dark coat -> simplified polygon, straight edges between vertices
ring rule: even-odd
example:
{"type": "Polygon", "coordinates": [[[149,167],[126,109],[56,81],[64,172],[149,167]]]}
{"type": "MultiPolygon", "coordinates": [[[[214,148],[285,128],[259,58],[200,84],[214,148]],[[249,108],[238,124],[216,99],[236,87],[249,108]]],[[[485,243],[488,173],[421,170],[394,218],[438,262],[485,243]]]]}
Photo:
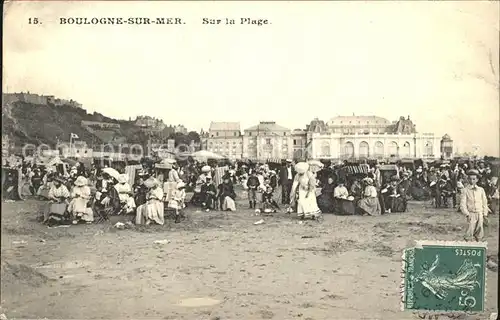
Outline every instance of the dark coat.
{"type": "MultiPolygon", "coordinates": [[[[282,185],[288,183],[289,179],[288,178],[288,172],[286,164],[285,166],[280,167],[279,177],[280,175],[280,184],[282,185]]],[[[292,174],[292,181],[296,173],[293,167],[294,166],[291,166],[292,174]]]]}

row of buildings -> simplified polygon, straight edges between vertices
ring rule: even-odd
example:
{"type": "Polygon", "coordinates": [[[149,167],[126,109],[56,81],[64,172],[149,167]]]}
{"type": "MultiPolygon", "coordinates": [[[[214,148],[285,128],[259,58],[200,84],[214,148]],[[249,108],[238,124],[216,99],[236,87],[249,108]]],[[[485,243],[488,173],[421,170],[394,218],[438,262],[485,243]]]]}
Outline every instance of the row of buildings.
{"type": "Polygon", "coordinates": [[[433,133],[418,133],[415,125],[410,118],[401,117],[396,121],[392,122],[384,118],[375,116],[356,116],[338,116],[326,122],[315,118],[303,129],[292,130],[279,125],[274,121],[263,122],[242,131],[238,122],[211,122],[208,132],[202,132],[202,148],[212,152],[220,154],[232,159],[312,159],[369,159],[414,158],[432,159],[441,157],[448,158],[453,158],[453,142],[449,135],[441,137],[437,136],[433,133]]]}

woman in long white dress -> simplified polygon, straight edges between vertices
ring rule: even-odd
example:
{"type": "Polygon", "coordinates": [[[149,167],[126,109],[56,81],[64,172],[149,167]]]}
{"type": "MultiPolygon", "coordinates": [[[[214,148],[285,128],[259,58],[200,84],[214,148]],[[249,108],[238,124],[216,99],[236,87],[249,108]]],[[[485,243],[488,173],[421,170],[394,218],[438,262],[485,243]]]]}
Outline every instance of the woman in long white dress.
{"type": "Polygon", "coordinates": [[[91,196],[91,191],[88,185],[88,181],[84,176],[80,176],[75,180],[73,189],[71,191],[71,197],[72,199],[68,207],[68,212],[72,214],[73,220],[73,224],[77,224],[79,221],[83,221],[87,223],[92,223],[94,219],[93,218],[93,213],[92,208],[88,207],[87,205],[90,200],[91,196]]]}
{"type": "Polygon", "coordinates": [[[160,185],[160,182],[156,179],[150,178],[144,182],[145,186],[150,189],[147,195],[147,202],[137,208],[136,219],[136,224],[144,224],[149,225],[152,221],[160,225],[164,225],[164,202],[162,201],[163,195],[163,189],[160,185]]]}
{"type": "Polygon", "coordinates": [[[118,178],[118,183],[114,187],[118,193],[119,198],[122,209],[120,212],[127,214],[131,213],[136,207],[135,201],[132,195],[132,188],[128,182],[128,176],[125,174],[121,174],[118,178]]]}
{"type": "Polygon", "coordinates": [[[309,165],[303,161],[295,165],[295,169],[297,173],[294,179],[290,195],[292,203],[297,198],[296,193],[298,193],[297,204],[297,214],[300,219],[308,218],[315,219],[321,217],[321,211],[318,206],[315,193],[316,189],[316,178],[314,174],[309,171],[309,165]]]}

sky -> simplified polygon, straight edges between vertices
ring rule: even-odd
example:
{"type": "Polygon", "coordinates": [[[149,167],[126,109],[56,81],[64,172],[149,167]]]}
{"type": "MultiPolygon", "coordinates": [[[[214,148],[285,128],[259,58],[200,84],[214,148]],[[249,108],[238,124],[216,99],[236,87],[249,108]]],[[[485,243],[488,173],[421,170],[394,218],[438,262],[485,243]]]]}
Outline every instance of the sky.
{"type": "Polygon", "coordinates": [[[354,2],[121,2],[9,2],[4,9],[3,90],[9,92],[29,91],[78,101],[90,112],[96,111],[119,119],[147,115],[161,118],[168,124],[183,124],[191,130],[208,129],[211,121],[239,121],[243,129],[264,121],[272,121],[289,128],[304,128],[315,116],[326,121],[338,115],[377,115],[393,121],[408,114],[420,132],[432,132],[438,135],[450,134],[459,152],[472,151],[473,146],[478,146],[481,154],[499,155],[499,5],[495,1],[393,2],[388,1],[354,2]],[[186,23],[181,25],[63,25],[58,22],[64,17],[180,17],[186,23]],[[202,18],[235,18],[236,25],[202,25],[202,18]],[[269,19],[270,25],[239,25],[239,18],[269,19]],[[42,24],[28,24],[29,17],[37,17],[42,24]]]}

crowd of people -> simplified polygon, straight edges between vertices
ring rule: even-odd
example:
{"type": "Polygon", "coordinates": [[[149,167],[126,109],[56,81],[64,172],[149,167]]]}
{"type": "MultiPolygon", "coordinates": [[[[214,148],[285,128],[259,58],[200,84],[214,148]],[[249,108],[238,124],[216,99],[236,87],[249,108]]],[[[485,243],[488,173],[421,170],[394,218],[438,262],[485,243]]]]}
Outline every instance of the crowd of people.
{"type": "MultiPolygon", "coordinates": [[[[367,169],[354,172],[347,170],[349,163],[338,164],[326,163],[315,160],[295,163],[288,159],[279,164],[273,163],[232,162],[223,166],[192,161],[180,164],[174,161],[169,169],[159,170],[151,163],[143,163],[131,184],[128,174],[94,164],[86,168],[83,163],[77,163],[66,173],[54,167],[43,167],[27,163],[21,164],[22,180],[26,182],[32,195],[50,201],[43,211],[43,222],[51,224],[67,221],[74,224],[106,220],[112,215],[133,215],[132,221],[137,224],[165,224],[166,211],[175,216],[175,221],[180,222],[187,204],[206,211],[215,210],[233,211],[237,209],[237,197],[247,198],[249,209],[268,214],[282,210],[288,213],[294,212],[302,219],[320,219],[323,213],[333,213],[343,215],[377,215],[407,211],[408,200],[430,201],[438,208],[452,206],[472,218],[476,209],[468,209],[468,197],[475,197],[469,190],[483,189],[486,209],[481,215],[498,212],[499,203],[498,176],[487,162],[480,161],[461,164],[451,163],[429,166],[422,162],[417,166],[392,165],[394,171],[387,171],[387,165],[377,163],[356,165],[367,169]],[[236,188],[245,190],[237,195],[236,188]]],[[[475,226],[468,237],[478,232],[475,226]]],[[[477,224],[479,217],[469,219],[477,224]]]]}

